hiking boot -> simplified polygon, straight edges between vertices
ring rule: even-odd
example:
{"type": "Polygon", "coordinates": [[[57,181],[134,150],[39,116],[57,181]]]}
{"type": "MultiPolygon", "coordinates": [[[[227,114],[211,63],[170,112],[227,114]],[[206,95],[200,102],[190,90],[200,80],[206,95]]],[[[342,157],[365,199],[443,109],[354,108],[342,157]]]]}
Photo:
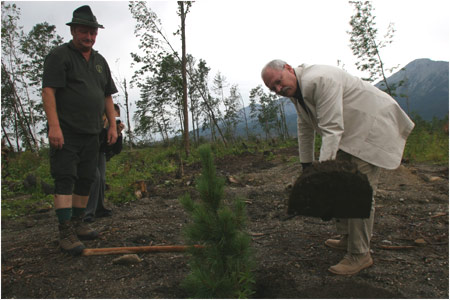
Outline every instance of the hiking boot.
{"type": "Polygon", "coordinates": [[[75,233],[73,226],[73,224],[69,221],[67,221],[59,225],[59,232],[60,238],[59,243],[61,250],[69,253],[75,256],[76,255],[80,255],[85,248],[84,244],[80,241],[75,233]]]}
{"type": "Polygon", "coordinates": [[[325,245],[331,248],[341,250],[347,250],[348,237],[349,236],[345,235],[339,240],[333,239],[329,239],[325,241],[325,245]]]}
{"type": "Polygon", "coordinates": [[[80,217],[73,217],[72,220],[73,222],[76,235],[81,239],[85,240],[89,240],[96,239],[99,235],[99,233],[91,228],[88,223],[82,221],[84,220],[80,217]]]}
{"type": "Polygon", "coordinates": [[[90,216],[86,216],[83,218],[83,222],[91,223],[95,221],[95,218],[93,216],[89,215],[90,216]]]}
{"type": "Polygon", "coordinates": [[[356,274],[362,270],[369,267],[373,265],[373,261],[369,252],[362,254],[346,254],[342,260],[338,264],[331,267],[328,270],[332,273],[339,275],[352,275],[356,274]]]}

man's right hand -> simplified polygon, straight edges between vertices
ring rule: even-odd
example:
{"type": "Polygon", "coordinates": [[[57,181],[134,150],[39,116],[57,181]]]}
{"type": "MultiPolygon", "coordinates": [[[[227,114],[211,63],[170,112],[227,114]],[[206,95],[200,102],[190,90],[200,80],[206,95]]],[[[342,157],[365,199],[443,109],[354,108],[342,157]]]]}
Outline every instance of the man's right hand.
{"type": "Polygon", "coordinates": [[[59,122],[56,106],[56,100],[55,98],[56,88],[48,87],[44,87],[42,90],[42,95],[44,110],[46,114],[49,128],[48,135],[49,142],[51,147],[57,149],[62,149],[64,144],[64,139],[62,131],[59,122]]]}
{"type": "Polygon", "coordinates": [[[50,146],[56,149],[62,149],[64,144],[64,138],[60,127],[59,126],[57,127],[51,127],[49,128],[48,137],[50,144],[50,146]]]}

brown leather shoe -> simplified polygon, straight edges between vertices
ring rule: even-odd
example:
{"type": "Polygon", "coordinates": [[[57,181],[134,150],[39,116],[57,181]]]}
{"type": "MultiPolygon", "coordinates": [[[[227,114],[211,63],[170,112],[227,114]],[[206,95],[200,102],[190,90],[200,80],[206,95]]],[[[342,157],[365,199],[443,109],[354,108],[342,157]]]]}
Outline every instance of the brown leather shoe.
{"type": "Polygon", "coordinates": [[[329,239],[325,241],[325,245],[331,248],[341,250],[347,250],[348,237],[349,236],[345,235],[339,240],[333,239],[329,239]]]}
{"type": "Polygon", "coordinates": [[[68,221],[61,224],[59,224],[59,237],[60,235],[59,243],[61,250],[69,253],[75,256],[76,255],[80,255],[85,247],[85,245],[80,241],[75,233],[73,226],[73,224],[69,221],[68,221]]]}
{"type": "Polygon", "coordinates": [[[332,273],[339,275],[352,275],[356,274],[362,270],[369,267],[373,265],[373,261],[371,257],[370,252],[363,254],[346,254],[342,260],[338,264],[331,267],[328,270],[332,273]]]}
{"type": "Polygon", "coordinates": [[[89,240],[96,239],[99,235],[99,233],[91,228],[88,223],[84,222],[83,222],[82,218],[78,217],[77,217],[72,218],[72,219],[74,226],[75,231],[77,236],[81,239],[85,240],[89,240]]]}

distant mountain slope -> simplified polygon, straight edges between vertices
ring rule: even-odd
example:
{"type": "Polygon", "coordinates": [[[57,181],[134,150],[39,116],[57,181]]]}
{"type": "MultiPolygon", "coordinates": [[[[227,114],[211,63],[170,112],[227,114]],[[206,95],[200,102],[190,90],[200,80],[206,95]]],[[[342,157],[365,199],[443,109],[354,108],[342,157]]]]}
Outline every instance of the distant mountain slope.
{"type": "MultiPolygon", "coordinates": [[[[449,62],[443,61],[433,61],[429,59],[418,59],[411,62],[399,71],[388,78],[388,85],[397,84],[402,80],[406,83],[395,91],[397,95],[405,94],[409,98],[397,96],[395,98],[402,108],[407,112],[412,113],[416,113],[426,120],[430,120],[434,117],[441,119],[448,115],[449,109],[449,62]]],[[[379,83],[375,85],[381,89],[383,84],[379,83]]]]}

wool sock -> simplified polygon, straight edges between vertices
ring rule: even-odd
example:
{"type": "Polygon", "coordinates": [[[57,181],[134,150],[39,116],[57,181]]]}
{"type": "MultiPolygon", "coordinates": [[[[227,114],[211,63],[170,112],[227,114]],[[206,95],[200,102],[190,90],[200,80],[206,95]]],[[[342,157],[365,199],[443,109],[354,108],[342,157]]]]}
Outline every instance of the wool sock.
{"type": "Polygon", "coordinates": [[[72,208],[63,208],[59,209],[56,209],[55,211],[58,218],[59,223],[62,224],[65,222],[70,221],[72,217],[72,208]]]}
{"type": "Polygon", "coordinates": [[[80,218],[84,216],[85,208],[72,207],[72,217],[78,217],[80,218]]]}

